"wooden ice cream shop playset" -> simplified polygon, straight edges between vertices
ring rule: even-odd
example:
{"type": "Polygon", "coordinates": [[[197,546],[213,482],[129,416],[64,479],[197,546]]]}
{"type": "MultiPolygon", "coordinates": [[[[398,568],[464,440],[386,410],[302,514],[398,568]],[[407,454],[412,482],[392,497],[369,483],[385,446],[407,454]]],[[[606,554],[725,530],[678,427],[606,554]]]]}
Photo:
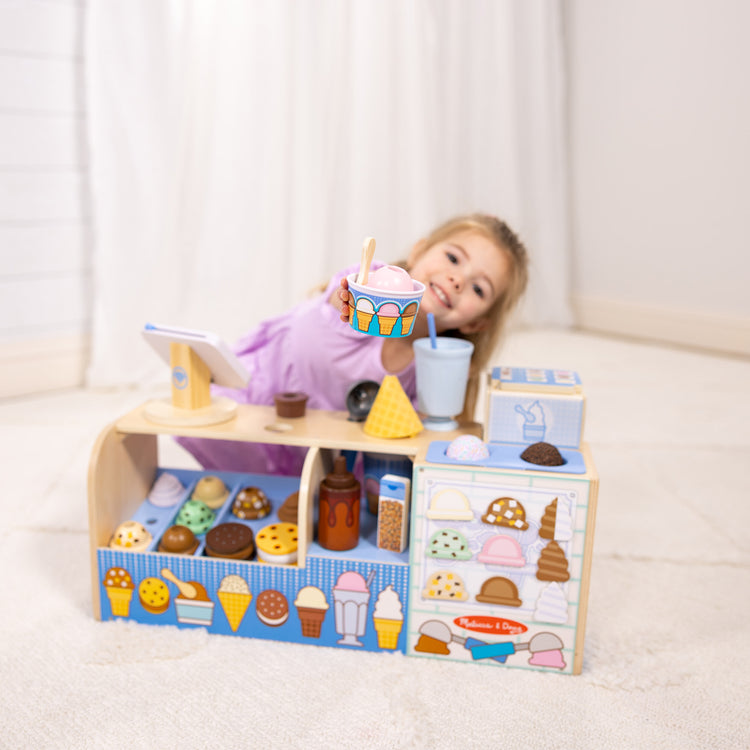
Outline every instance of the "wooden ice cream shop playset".
{"type": "Polygon", "coordinates": [[[146,327],[145,335],[172,367],[172,400],[149,402],[116,420],[100,434],[93,451],[89,473],[89,508],[94,616],[100,619],[124,618],[146,624],[207,628],[207,632],[373,651],[400,651],[408,655],[573,674],[581,671],[598,481],[587,444],[583,443],[584,399],[577,374],[569,371],[498,367],[487,373],[483,426],[420,418],[395,377],[355,385],[347,396],[348,413],[305,409],[304,394],[279,394],[276,406],[249,406],[210,397],[209,381],[241,385],[242,367],[221,342],[209,334],[146,327]],[[158,435],[195,437],[308,448],[300,477],[172,469],[159,465],[158,435]],[[351,471],[353,456],[364,456],[364,473],[351,471]]]}

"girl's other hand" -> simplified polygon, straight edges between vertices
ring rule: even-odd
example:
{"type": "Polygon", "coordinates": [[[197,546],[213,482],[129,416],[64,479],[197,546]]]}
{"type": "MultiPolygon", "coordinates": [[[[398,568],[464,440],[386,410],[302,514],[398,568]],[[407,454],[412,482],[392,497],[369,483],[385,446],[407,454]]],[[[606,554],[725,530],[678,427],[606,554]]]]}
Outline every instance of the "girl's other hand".
{"type": "Polygon", "coordinates": [[[338,298],[340,302],[340,306],[339,310],[340,314],[340,318],[344,323],[349,323],[349,303],[350,293],[348,290],[348,282],[346,278],[342,278],[340,282],[341,289],[337,290],[338,298]]]}

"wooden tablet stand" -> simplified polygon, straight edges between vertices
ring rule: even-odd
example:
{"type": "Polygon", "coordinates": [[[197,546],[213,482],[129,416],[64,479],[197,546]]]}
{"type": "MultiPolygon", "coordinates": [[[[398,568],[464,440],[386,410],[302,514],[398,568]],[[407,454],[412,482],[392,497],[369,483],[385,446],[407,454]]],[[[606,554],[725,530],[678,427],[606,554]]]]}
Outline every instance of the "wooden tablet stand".
{"type": "Polygon", "coordinates": [[[148,420],[158,424],[178,426],[203,426],[225,422],[235,417],[237,410],[237,402],[225,397],[212,398],[210,392],[211,373],[209,368],[189,345],[182,343],[170,342],[171,399],[154,400],[146,404],[144,413],[148,420]]]}

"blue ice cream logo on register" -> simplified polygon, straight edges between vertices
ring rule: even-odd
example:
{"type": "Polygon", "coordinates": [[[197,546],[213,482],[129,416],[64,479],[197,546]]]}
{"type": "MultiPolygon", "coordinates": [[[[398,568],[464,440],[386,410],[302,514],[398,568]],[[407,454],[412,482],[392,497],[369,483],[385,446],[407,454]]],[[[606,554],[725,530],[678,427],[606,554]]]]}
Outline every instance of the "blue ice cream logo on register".
{"type": "Polygon", "coordinates": [[[546,427],[546,423],[544,410],[537,399],[528,408],[520,404],[515,404],[515,411],[523,416],[523,442],[531,443],[545,440],[546,427]]]}
{"type": "Polygon", "coordinates": [[[172,369],[172,382],[174,387],[180,390],[182,390],[187,386],[188,382],[188,377],[187,373],[183,367],[179,366],[172,369]]]}

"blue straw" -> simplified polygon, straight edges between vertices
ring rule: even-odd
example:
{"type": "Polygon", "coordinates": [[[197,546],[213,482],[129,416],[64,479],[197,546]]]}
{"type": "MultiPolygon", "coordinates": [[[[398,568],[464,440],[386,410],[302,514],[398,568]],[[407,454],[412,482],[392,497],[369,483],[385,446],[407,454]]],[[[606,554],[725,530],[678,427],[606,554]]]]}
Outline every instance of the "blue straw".
{"type": "Polygon", "coordinates": [[[437,347],[436,334],[436,330],[434,318],[434,313],[427,313],[427,319],[429,334],[431,342],[431,347],[435,350],[437,347]]]}

